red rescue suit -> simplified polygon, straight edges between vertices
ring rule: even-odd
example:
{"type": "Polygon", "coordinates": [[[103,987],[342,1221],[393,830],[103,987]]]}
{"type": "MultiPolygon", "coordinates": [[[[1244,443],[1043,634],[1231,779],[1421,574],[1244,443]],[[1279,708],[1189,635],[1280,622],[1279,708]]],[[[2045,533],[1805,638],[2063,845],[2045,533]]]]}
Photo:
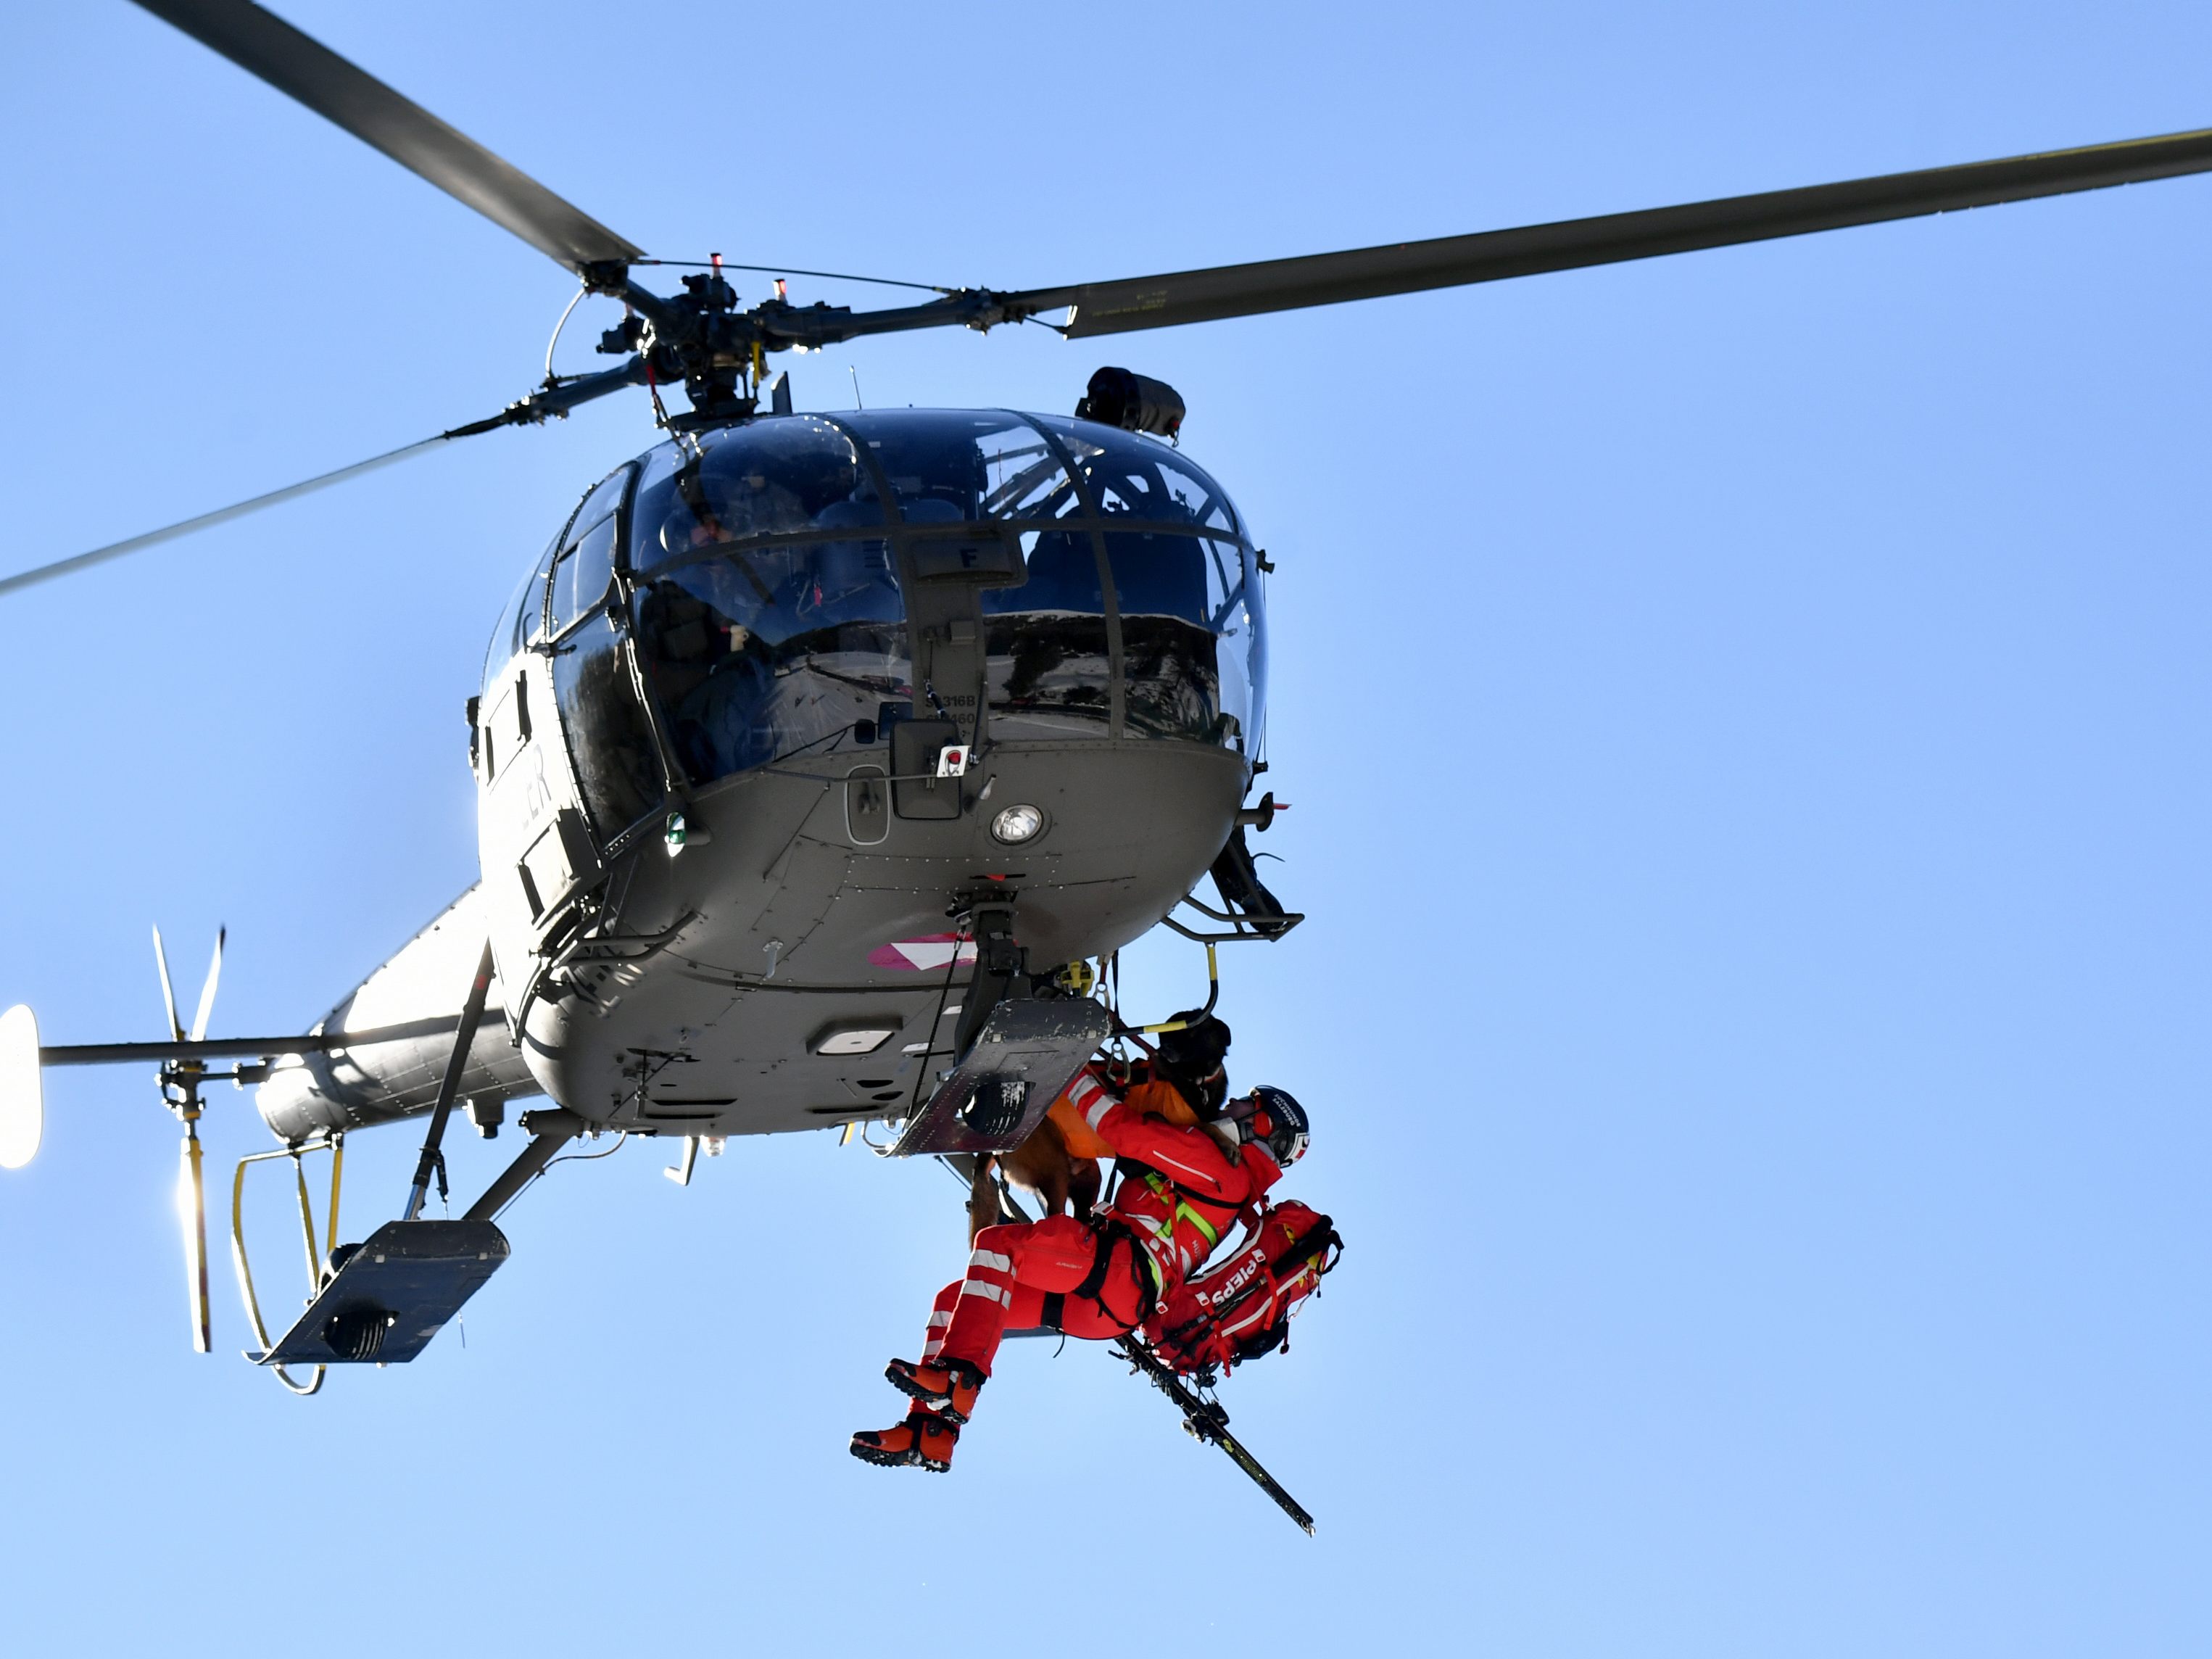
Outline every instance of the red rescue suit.
{"type": "Polygon", "coordinates": [[[1232,1152],[1208,1129],[1171,1125],[1117,1098],[1088,1071],[1066,1092],[1085,1122],[1117,1156],[1145,1167],[1123,1179],[1114,1200],[1091,1224],[1066,1217],[989,1227],[976,1234],[967,1274],[939,1292],[930,1319],[923,1360],[963,1360],[988,1376],[1005,1331],[1046,1326],[1083,1339],[1108,1340],[1134,1328],[1205,1260],[1232,1222],[1280,1178],[1281,1171],[1264,1144],[1250,1143],[1232,1152]]]}

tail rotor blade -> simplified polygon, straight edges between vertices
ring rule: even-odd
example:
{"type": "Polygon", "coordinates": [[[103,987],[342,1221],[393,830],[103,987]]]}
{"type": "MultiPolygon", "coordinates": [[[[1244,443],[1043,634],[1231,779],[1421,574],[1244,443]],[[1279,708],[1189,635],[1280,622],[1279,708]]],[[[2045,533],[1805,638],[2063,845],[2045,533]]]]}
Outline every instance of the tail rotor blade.
{"type": "Polygon", "coordinates": [[[202,1150],[194,1125],[189,1123],[182,1147],[177,1198],[182,1231],[189,1300],[195,1352],[211,1352],[211,1309],[206,1245],[206,1224],[202,1150]]]}
{"type": "Polygon", "coordinates": [[[222,968],[227,927],[219,927],[218,935],[190,1034],[190,1041],[203,1041],[210,1018],[222,968]]]}
{"type": "Polygon", "coordinates": [[[43,1137],[43,1110],[40,1048],[35,1017],[29,1007],[18,1005],[0,1016],[0,1169],[21,1169],[33,1158],[43,1137]]]}
{"type": "Polygon", "coordinates": [[[172,1037],[181,1041],[184,1036],[184,1029],[179,1020],[172,980],[159,927],[157,924],[152,927],[153,943],[168,1025],[172,1037]]]}

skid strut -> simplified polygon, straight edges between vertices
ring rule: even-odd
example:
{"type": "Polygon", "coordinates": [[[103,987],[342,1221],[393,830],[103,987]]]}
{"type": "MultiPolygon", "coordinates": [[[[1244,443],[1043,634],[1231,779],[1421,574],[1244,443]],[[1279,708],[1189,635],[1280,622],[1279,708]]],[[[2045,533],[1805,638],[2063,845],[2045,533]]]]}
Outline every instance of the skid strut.
{"type": "MultiPolygon", "coordinates": [[[[256,1292],[243,1230],[243,1190],[249,1164],[289,1157],[294,1165],[298,1208],[311,1297],[319,1291],[331,1272],[329,1259],[336,1254],[343,1162],[343,1134],[334,1134],[326,1140],[241,1157],[234,1174],[232,1210],[233,1257],[243,1301],[262,1352],[271,1347],[256,1292]],[[326,1146],[332,1157],[327,1221],[327,1242],[319,1248],[303,1163],[306,1153],[326,1146]]],[[[302,1384],[280,1364],[270,1367],[281,1384],[297,1395],[310,1395],[319,1390],[327,1367],[317,1364],[311,1377],[302,1384]]]]}

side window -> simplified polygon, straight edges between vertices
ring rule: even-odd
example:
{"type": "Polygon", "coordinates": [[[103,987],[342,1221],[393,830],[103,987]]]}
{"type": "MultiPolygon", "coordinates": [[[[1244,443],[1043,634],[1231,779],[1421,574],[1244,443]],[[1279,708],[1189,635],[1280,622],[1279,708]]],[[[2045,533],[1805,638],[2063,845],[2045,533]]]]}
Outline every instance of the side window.
{"type": "Polygon", "coordinates": [[[546,550],[518,595],[519,604],[508,647],[510,655],[519,654],[543,635],[545,611],[547,574],[562,539],[558,538],[546,550]]]}
{"type": "Polygon", "coordinates": [[[571,541],[579,540],[582,531],[596,525],[600,520],[615,512],[622,506],[635,466],[635,463],[626,463],[600,481],[587,495],[569,523],[575,527],[567,539],[571,541]]]}
{"type": "Polygon", "coordinates": [[[639,703],[614,618],[603,612],[591,617],[555,648],[551,666],[561,726],[585,805],[602,846],[654,808],[664,794],[659,752],[651,724],[639,703]]]}
{"type": "Polygon", "coordinates": [[[555,568],[551,583],[549,634],[556,635],[595,606],[605,595],[611,579],[622,508],[635,467],[628,463],[601,481],[587,495],[572,520],[555,568]]]}
{"type": "Polygon", "coordinates": [[[518,654],[538,637],[542,629],[544,600],[545,567],[542,564],[532,574],[524,592],[524,602],[519,611],[510,646],[510,654],[518,654]]]}
{"type": "Polygon", "coordinates": [[[612,578],[617,520],[611,514],[587,529],[558,556],[552,575],[550,634],[557,635],[605,599],[612,578]]]}
{"type": "Polygon", "coordinates": [[[604,608],[613,585],[623,506],[634,469],[626,465],[603,481],[584,501],[553,564],[549,584],[548,637],[560,641],[550,649],[550,663],[558,719],[586,810],[602,847],[654,808],[664,793],[659,752],[653,729],[636,695],[624,647],[625,632],[604,608]]]}
{"type": "Polygon", "coordinates": [[[510,596],[494,629],[488,649],[482,690],[488,702],[506,665],[529,639],[543,607],[546,569],[562,538],[558,533],[510,596]]]}

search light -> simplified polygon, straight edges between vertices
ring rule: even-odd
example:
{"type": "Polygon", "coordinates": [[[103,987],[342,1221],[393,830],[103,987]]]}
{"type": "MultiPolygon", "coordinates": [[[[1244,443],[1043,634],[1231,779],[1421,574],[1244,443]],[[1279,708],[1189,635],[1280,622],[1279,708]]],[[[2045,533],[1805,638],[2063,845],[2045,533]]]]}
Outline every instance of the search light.
{"type": "Polygon", "coordinates": [[[1031,841],[1042,832],[1047,820],[1042,809],[1033,805],[1019,804],[1003,809],[992,820],[990,830],[994,837],[1003,844],[1018,845],[1031,841]]]}

